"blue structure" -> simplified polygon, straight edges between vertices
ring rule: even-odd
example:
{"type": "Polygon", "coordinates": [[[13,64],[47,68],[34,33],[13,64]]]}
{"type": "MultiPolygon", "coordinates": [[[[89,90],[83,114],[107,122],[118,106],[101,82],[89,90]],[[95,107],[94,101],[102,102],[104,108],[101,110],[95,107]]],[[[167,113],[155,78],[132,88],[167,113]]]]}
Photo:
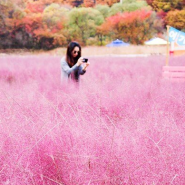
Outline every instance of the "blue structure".
{"type": "Polygon", "coordinates": [[[117,39],[115,40],[109,44],[105,46],[110,47],[119,47],[131,45],[128,43],[126,43],[121,40],[117,39]]]}

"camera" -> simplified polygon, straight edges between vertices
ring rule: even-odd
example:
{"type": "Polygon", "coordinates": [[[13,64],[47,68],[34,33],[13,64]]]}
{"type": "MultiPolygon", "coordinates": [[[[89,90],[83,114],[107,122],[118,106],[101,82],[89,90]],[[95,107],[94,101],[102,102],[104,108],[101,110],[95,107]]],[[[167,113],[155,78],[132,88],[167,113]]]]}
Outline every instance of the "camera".
{"type": "Polygon", "coordinates": [[[87,58],[83,58],[83,62],[87,63],[88,61],[88,59],[87,58]]]}

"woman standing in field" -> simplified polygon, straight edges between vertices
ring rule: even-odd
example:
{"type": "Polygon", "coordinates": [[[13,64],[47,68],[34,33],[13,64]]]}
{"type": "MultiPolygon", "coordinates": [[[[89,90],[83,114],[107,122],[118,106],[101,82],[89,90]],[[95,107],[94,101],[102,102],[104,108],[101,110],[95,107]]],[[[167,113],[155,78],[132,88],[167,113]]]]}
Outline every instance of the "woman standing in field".
{"type": "Polygon", "coordinates": [[[86,68],[88,67],[90,63],[86,61],[88,60],[81,57],[81,46],[76,42],[70,42],[67,48],[66,56],[61,59],[61,78],[62,82],[65,81],[67,82],[71,80],[74,81],[78,82],[80,77],[80,75],[82,75],[86,72],[86,68]]]}

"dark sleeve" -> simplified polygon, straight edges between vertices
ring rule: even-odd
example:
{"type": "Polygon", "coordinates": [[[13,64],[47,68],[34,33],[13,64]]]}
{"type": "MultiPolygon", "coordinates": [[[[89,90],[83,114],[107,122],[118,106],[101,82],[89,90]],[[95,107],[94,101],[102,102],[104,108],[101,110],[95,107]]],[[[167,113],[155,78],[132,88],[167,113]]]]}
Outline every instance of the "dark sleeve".
{"type": "Polygon", "coordinates": [[[82,66],[79,66],[79,74],[82,75],[86,73],[86,71],[85,69],[84,71],[82,66]]]}

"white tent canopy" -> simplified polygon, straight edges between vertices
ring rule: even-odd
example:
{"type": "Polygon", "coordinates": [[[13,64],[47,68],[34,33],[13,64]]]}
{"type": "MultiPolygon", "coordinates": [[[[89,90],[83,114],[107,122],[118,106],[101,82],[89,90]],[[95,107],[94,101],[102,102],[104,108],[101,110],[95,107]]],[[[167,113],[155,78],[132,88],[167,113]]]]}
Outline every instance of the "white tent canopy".
{"type": "Polygon", "coordinates": [[[145,45],[166,45],[167,43],[167,41],[163,39],[159,38],[154,38],[150,39],[150,40],[145,42],[145,45]]]}

